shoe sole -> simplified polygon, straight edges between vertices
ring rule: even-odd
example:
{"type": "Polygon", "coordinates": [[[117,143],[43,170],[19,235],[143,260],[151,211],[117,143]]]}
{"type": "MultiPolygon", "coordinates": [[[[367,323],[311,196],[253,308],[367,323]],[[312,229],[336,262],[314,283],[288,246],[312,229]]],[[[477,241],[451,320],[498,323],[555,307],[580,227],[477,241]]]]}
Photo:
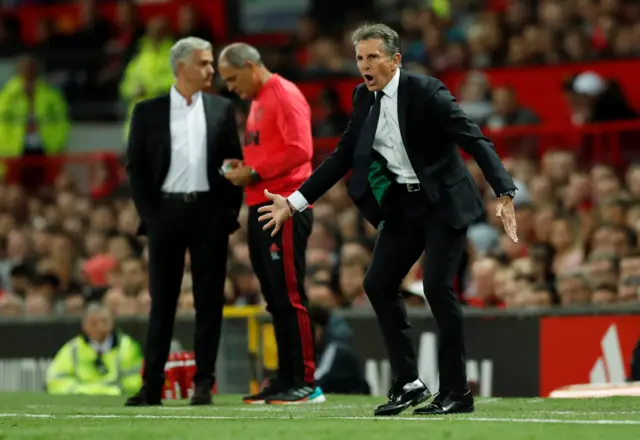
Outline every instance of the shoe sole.
{"type": "Polygon", "coordinates": [[[243,400],[243,403],[248,404],[265,404],[265,400],[243,400]]]}
{"type": "Polygon", "coordinates": [[[442,416],[460,414],[465,414],[472,413],[476,410],[474,406],[471,407],[461,411],[449,412],[439,412],[425,413],[415,412],[419,410],[414,410],[413,415],[424,416],[442,416]]]}
{"type": "Polygon", "coordinates": [[[270,401],[266,402],[267,404],[282,405],[308,404],[313,404],[322,403],[326,402],[326,396],[325,398],[324,394],[313,399],[306,398],[301,400],[295,401],[270,401]]]}
{"type": "Polygon", "coordinates": [[[132,403],[126,402],[124,406],[127,407],[142,407],[159,406],[163,406],[162,402],[157,402],[149,403],[145,402],[141,403],[132,403]]]}
{"type": "Polygon", "coordinates": [[[410,407],[414,407],[421,404],[430,398],[432,395],[430,391],[426,390],[417,397],[401,406],[389,409],[382,412],[374,412],[374,416],[393,416],[397,415],[401,413],[410,407]]]}

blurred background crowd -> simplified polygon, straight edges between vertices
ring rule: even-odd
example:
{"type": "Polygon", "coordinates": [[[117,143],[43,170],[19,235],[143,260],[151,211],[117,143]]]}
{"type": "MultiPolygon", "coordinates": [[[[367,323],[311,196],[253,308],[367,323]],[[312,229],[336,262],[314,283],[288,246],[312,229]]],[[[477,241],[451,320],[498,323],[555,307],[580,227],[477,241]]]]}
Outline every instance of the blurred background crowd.
{"type": "MultiPolygon", "coordinates": [[[[299,82],[322,80],[322,92],[312,99],[314,136],[319,139],[339,136],[350,115],[340,89],[332,86],[332,79],[357,76],[349,32],[364,20],[381,19],[396,26],[403,38],[403,68],[438,76],[457,71],[463,77],[453,92],[466,112],[484,129],[495,132],[510,126],[546,126],[545,117],[518,98],[522,90],[505,84],[493,85],[485,69],[631,59],[640,55],[640,1],[627,0],[432,0],[417,2],[378,1],[372,8],[367,1],[352,1],[354,12],[332,16],[333,1],[317,2],[309,13],[296,18],[296,27],[285,40],[259,46],[268,68],[299,82]]],[[[639,137],[632,132],[618,139],[624,156],[621,164],[597,159],[595,142],[582,142],[579,148],[556,141],[540,153],[540,140],[531,134],[507,140],[505,163],[517,180],[516,210],[520,243],[509,242],[495,213],[495,199],[476,164],[469,159],[468,166],[485,195],[486,216],[469,229],[467,250],[455,285],[461,301],[469,307],[527,308],[640,302],[640,160],[639,137]]],[[[122,155],[129,112],[135,102],[167,92],[173,81],[168,61],[169,49],[176,39],[190,34],[211,40],[217,48],[226,43],[199,8],[202,2],[179,2],[175,16],[157,14],[142,20],[136,2],[4,0],[0,23],[0,156],[14,158],[55,156],[68,150],[70,126],[87,120],[117,123],[123,139],[113,150],[122,155]],[[39,18],[32,38],[27,42],[19,8],[68,2],[73,13],[39,18]],[[109,19],[102,15],[100,7],[108,3],[115,8],[109,19]]],[[[135,235],[139,220],[130,198],[121,160],[95,170],[89,187],[63,165],[4,165],[0,194],[0,316],[78,314],[90,300],[100,300],[117,316],[146,314],[150,303],[146,275],[146,240],[135,235]]],[[[307,252],[307,293],[312,303],[331,309],[369,307],[362,285],[377,233],[358,215],[341,182],[315,205],[313,231],[307,252]]],[[[588,70],[567,78],[564,84],[568,122],[577,126],[614,121],[637,121],[637,106],[615,79],[588,70]]],[[[228,277],[224,293],[228,305],[261,305],[260,287],[250,265],[246,240],[246,210],[241,211],[242,228],[231,237],[228,277]]],[[[408,275],[400,289],[410,307],[425,307],[419,261],[408,275]]],[[[179,304],[180,313],[194,312],[188,259],[179,304]]],[[[241,137],[248,103],[237,102],[237,118],[241,137]]],[[[216,80],[211,91],[229,96],[216,80]]],[[[549,114],[566,110],[549,108],[549,114]]]]}

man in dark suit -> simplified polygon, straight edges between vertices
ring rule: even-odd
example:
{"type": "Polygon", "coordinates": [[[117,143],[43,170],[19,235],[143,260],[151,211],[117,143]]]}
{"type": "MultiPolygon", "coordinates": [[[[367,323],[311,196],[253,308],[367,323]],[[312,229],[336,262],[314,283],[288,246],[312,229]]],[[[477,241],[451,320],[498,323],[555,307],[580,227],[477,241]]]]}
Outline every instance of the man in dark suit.
{"type": "Polygon", "coordinates": [[[415,410],[413,414],[447,414],[474,411],[474,402],[467,383],[462,311],[453,290],[454,279],[465,246],[467,226],[483,214],[483,203],[477,187],[461,158],[458,145],[473,156],[500,200],[497,215],[502,218],[506,233],[512,240],[517,241],[513,199],[516,188],[490,141],[461,109],[445,86],[437,79],[400,70],[399,38],[397,33],[385,25],[365,25],[355,31],[353,37],[358,67],[365,81],[354,90],[352,115],[336,149],[298,190],[287,198],[267,192],[273,204],[262,207],[262,221],[268,221],[265,227],[277,231],[286,220],[314,202],[349,172],[348,193],[366,218],[380,230],[371,264],[364,279],[364,288],[377,315],[396,379],[388,395],[388,401],[376,408],[375,415],[395,415],[430,398],[431,393],[418,377],[416,357],[403,300],[398,292],[400,282],[424,250],[424,291],[439,329],[439,393],[429,405],[415,410]]]}
{"type": "Polygon", "coordinates": [[[213,71],[213,55],[210,43],[192,36],[177,42],[171,50],[171,62],[176,81],[169,94],[138,103],[133,112],[127,152],[127,170],[134,202],[142,221],[140,232],[148,235],[151,306],[145,349],[144,384],[139,393],[127,400],[127,406],[161,405],[161,391],[164,381],[164,367],[168,357],[187,248],[190,252],[196,314],[195,342],[196,372],[194,378],[195,388],[191,404],[211,404],[211,387],[215,380],[215,366],[220,336],[224,301],[223,297],[229,235],[239,227],[237,220],[243,197],[242,189],[233,185],[222,176],[220,170],[225,159],[243,159],[234,112],[230,100],[202,92],[211,82],[213,71]]]}

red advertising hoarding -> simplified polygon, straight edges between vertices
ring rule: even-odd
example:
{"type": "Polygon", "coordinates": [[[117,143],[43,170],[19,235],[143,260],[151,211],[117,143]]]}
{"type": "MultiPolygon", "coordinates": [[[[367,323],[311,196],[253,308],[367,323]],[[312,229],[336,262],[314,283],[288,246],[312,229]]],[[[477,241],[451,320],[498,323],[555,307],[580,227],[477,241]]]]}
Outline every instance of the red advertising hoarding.
{"type": "MultiPolygon", "coordinates": [[[[593,71],[604,77],[616,79],[620,84],[628,100],[636,109],[640,109],[640,87],[636,86],[640,73],[640,59],[635,59],[584,63],[574,63],[546,66],[531,66],[519,68],[511,68],[489,69],[484,72],[493,87],[505,85],[514,87],[522,104],[534,110],[544,122],[561,124],[570,123],[570,114],[569,109],[562,86],[564,80],[574,75],[587,71],[593,71]]],[[[459,92],[459,87],[466,74],[462,73],[450,73],[443,76],[443,80],[456,96],[459,92]]]]}
{"type": "Polygon", "coordinates": [[[632,354],[640,336],[640,316],[607,315],[603,316],[555,317],[542,318],[540,326],[540,395],[544,397],[557,388],[576,384],[600,384],[624,382],[628,378],[632,354]]]}

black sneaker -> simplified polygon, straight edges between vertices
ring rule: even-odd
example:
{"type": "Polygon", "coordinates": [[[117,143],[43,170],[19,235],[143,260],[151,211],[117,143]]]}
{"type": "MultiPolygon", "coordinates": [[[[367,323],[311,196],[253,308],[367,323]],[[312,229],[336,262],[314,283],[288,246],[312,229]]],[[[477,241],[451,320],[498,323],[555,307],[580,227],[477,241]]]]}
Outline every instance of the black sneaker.
{"type": "Polygon", "coordinates": [[[263,389],[259,392],[255,394],[249,395],[243,397],[243,402],[247,404],[264,404],[266,398],[279,393],[282,391],[282,387],[278,383],[277,379],[271,379],[263,389]]]}
{"type": "Polygon", "coordinates": [[[315,387],[307,385],[300,386],[291,388],[286,391],[268,397],[265,401],[268,404],[289,404],[312,403],[322,403],[327,400],[320,387],[315,387]]]}

